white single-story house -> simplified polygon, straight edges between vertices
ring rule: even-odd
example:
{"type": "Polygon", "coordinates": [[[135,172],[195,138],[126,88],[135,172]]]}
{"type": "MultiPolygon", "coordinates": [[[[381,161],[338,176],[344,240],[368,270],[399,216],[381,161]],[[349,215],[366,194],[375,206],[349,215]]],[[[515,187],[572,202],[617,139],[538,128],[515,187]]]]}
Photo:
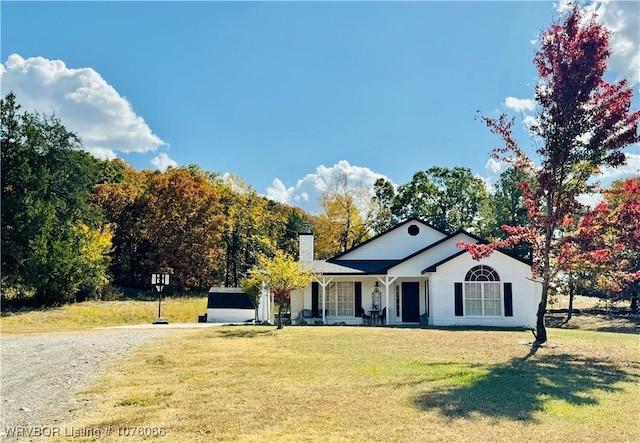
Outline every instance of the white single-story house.
{"type": "Polygon", "coordinates": [[[315,274],[315,280],[309,286],[291,293],[291,319],[322,324],[342,324],[382,323],[390,325],[413,324],[445,326],[534,327],[541,294],[541,285],[531,280],[531,263],[499,250],[479,261],[473,259],[469,252],[457,246],[458,242],[480,243],[484,240],[464,231],[448,234],[416,218],[411,218],[345,252],[326,260],[313,260],[313,235],[308,230],[300,234],[300,261],[305,262],[315,274]]]}
{"type": "MultiPolygon", "coordinates": [[[[256,312],[251,300],[242,288],[224,287],[213,287],[209,290],[208,297],[206,317],[206,322],[211,323],[242,323],[252,321],[255,319],[256,312]]],[[[268,297],[265,293],[260,302],[258,308],[258,319],[268,319],[270,314],[268,311],[269,301],[268,297]]]]}

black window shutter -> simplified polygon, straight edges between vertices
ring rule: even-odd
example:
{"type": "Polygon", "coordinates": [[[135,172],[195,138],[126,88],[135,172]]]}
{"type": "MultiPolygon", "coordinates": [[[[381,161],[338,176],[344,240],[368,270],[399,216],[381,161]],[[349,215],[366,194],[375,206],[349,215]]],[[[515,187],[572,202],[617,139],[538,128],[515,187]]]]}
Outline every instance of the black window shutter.
{"type": "Polygon", "coordinates": [[[513,311],[512,288],[512,283],[504,283],[504,308],[505,316],[513,316],[513,311]]]}
{"type": "Polygon", "coordinates": [[[354,304],[355,316],[358,317],[362,317],[362,283],[360,282],[355,282],[354,287],[355,291],[354,304]]]}
{"type": "Polygon", "coordinates": [[[312,282],[312,316],[317,319],[320,315],[319,314],[319,283],[317,282],[312,282]]]}
{"type": "Polygon", "coordinates": [[[455,316],[463,316],[463,298],[462,283],[458,282],[456,282],[455,284],[454,282],[455,292],[455,316]]]}

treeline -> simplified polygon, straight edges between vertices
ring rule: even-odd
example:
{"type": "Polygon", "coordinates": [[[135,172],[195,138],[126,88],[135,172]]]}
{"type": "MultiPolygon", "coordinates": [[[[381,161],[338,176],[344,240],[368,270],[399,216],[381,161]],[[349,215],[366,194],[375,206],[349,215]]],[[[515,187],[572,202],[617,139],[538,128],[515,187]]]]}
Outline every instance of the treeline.
{"type": "Polygon", "coordinates": [[[81,141],[55,117],[21,111],[14,94],[9,94],[1,101],[2,222],[2,308],[19,305],[47,306],[92,298],[102,298],[114,288],[149,289],[151,272],[164,271],[172,273],[172,290],[206,292],[211,285],[235,286],[260,255],[280,250],[294,255],[297,251],[297,234],[311,217],[301,209],[273,202],[259,195],[241,179],[204,171],[196,166],[170,168],[166,171],[137,171],[121,160],[105,161],[97,159],[82,149],[81,141]]]}
{"type": "MultiPolygon", "coordinates": [[[[236,286],[262,254],[272,255],[277,249],[296,256],[298,234],[307,223],[316,235],[316,258],[324,259],[351,248],[408,217],[417,216],[447,232],[464,229],[492,239],[503,234],[499,226],[526,224],[526,211],[522,205],[522,193],[517,185],[521,178],[505,172],[492,195],[487,193],[485,184],[466,168],[434,168],[417,172],[409,183],[396,188],[389,181],[379,180],[372,189],[349,183],[346,176],[340,176],[322,193],[320,214],[312,215],[299,208],[277,203],[259,195],[240,178],[201,170],[197,165],[169,169],[165,172],[147,170],[137,171],[121,160],[106,161],[95,158],[82,149],[81,140],[53,116],[21,111],[14,94],[8,94],[2,102],[2,307],[14,305],[52,305],[92,298],[106,298],[116,288],[148,290],[151,272],[171,272],[172,290],[184,292],[203,292],[213,285],[236,286]]],[[[518,252],[525,257],[529,251],[524,247],[518,252]]]]}
{"type": "MultiPolygon", "coordinates": [[[[100,161],[82,149],[81,141],[55,117],[21,111],[14,95],[9,93],[1,102],[2,234],[2,308],[25,305],[38,306],[59,304],[92,298],[106,299],[119,290],[149,291],[151,272],[171,272],[171,291],[204,293],[213,285],[236,286],[262,255],[272,256],[278,250],[294,256],[298,253],[298,234],[308,223],[315,235],[315,257],[323,260],[350,248],[414,215],[448,233],[462,229],[492,241],[508,236],[503,228],[530,225],[522,184],[535,179],[508,168],[488,193],[486,184],[467,168],[432,168],[416,172],[410,181],[397,187],[387,180],[379,179],[372,188],[349,182],[343,173],[321,193],[319,214],[309,214],[299,208],[277,203],[258,194],[240,178],[201,170],[197,165],[158,171],[137,171],[121,160],[100,161]]],[[[617,214],[638,213],[637,179],[616,184],[604,194],[609,226],[603,239],[591,234],[591,245],[570,229],[585,232],[584,221],[598,219],[584,207],[578,206],[573,217],[574,225],[562,228],[581,241],[580,250],[601,250],[608,241],[627,245],[624,259],[606,264],[574,263],[569,274],[580,278],[572,287],[584,282],[579,292],[602,296],[616,295],[637,300],[638,283],[626,282],[617,291],[604,290],[603,275],[612,274],[606,281],[620,280],[612,270],[617,267],[638,270],[637,223],[620,218],[617,214]]],[[[514,246],[512,252],[523,258],[531,258],[531,245],[525,243],[514,246]]],[[[567,285],[567,278],[560,278],[558,286],[567,285]]]]}

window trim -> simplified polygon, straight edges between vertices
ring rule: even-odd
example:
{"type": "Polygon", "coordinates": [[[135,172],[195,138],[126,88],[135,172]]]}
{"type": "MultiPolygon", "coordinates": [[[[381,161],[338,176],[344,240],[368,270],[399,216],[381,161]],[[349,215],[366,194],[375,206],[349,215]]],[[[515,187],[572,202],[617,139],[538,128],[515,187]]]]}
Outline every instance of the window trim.
{"type": "Polygon", "coordinates": [[[463,287],[463,297],[462,304],[464,317],[471,317],[482,318],[491,317],[505,317],[503,286],[499,275],[495,269],[486,265],[477,265],[469,270],[465,276],[463,287]],[[480,302],[481,313],[468,314],[470,307],[467,303],[472,300],[480,302]],[[499,313],[485,313],[488,309],[487,302],[498,302],[499,313]],[[473,298],[468,298],[467,295],[470,290],[470,285],[476,285],[479,289],[479,297],[473,298]],[[498,295],[498,298],[488,298],[484,295],[488,292],[491,293],[496,291],[488,290],[491,284],[496,286],[498,295]]]}
{"type": "Polygon", "coordinates": [[[355,306],[355,291],[356,281],[337,281],[328,285],[326,292],[325,308],[328,316],[335,317],[356,317],[355,306]],[[347,289],[347,292],[340,292],[339,287],[342,285],[349,285],[351,289],[347,289]],[[339,314],[339,308],[340,306],[343,313],[346,309],[351,311],[351,313],[345,315],[339,314]]]}

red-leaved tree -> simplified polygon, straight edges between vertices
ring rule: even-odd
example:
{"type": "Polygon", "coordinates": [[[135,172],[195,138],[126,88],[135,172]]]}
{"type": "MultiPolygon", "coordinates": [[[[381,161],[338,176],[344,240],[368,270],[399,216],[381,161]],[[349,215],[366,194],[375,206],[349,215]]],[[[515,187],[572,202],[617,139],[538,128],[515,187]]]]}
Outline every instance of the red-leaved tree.
{"type": "Polygon", "coordinates": [[[554,23],[542,34],[540,46],[533,59],[540,77],[534,93],[538,109],[537,124],[530,128],[534,136],[539,139],[536,150],[542,162],[537,167],[519,146],[512,133],[513,122],[504,115],[497,119],[483,118],[491,131],[501,136],[506,145],[493,151],[494,158],[511,163],[513,168],[533,177],[533,182],[520,182],[530,221],[526,226],[502,227],[510,235],[505,239],[485,245],[461,244],[477,259],[488,256],[497,248],[509,248],[521,243],[526,243],[532,246],[534,276],[542,285],[542,297],[537,311],[536,332],[536,345],[547,341],[545,316],[550,285],[559,270],[555,260],[565,242],[563,231],[572,225],[571,218],[579,207],[576,197],[595,188],[587,182],[603,166],[618,167],[626,161],[622,148],[640,140],[637,131],[640,112],[631,110],[632,90],[624,79],[611,84],[603,79],[610,52],[609,42],[610,31],[592,17],[586,18],[578,7],[574,6],[560,21],[554,23]]]}
{"type": "Polygon", "coordinates": [[[630,300],[632,311],[638,311],[638,282],[640,278],[640,176],[626,180],[614,183],[612,187],[604,192],[604,201],[588,212],[581,218],[575,230],[566,235],[566,242],[561,249],[558,258],[558,264],[567,273],[577,269],[595,277],[592,283],[597,290],[630,300]]]}

